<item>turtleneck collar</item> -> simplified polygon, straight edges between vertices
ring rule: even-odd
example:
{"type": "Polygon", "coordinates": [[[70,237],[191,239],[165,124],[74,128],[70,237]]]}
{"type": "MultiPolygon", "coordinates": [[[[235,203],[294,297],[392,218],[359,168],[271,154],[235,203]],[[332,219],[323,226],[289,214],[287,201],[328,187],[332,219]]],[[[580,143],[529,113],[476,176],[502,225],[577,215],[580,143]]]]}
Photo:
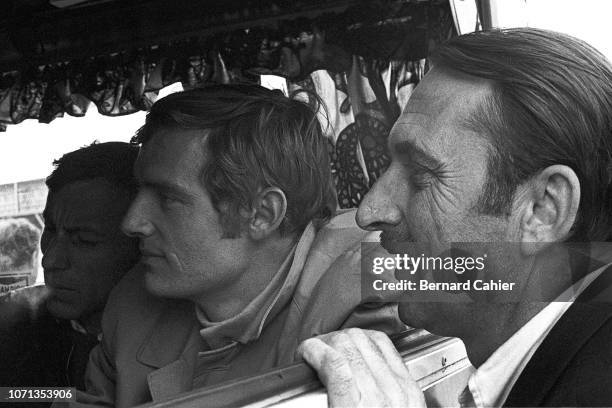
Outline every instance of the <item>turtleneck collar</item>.
{"type": "Polygon", "coordinates": [[[201,307],[196,306],[196,316],[202,327],[200,335],[211,350],[205,351],[207,353],[231,348],[239,343],[244,344],[257,339],[266,325],[275,318],[291,299],[300,277],[309,251],[316,234],[313,224],[309,223],[297,243],[291,250],[272,279],[262,292],[258,295],[238,314],[228,319],[218,322],[209,321],[201,307]]]}

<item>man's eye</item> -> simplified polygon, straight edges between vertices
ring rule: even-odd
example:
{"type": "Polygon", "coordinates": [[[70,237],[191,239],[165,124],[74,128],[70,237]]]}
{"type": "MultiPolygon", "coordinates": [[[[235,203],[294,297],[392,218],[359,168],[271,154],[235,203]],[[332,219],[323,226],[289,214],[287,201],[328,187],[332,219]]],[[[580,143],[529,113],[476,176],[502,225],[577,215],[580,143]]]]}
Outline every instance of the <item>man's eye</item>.
{"type": "Polygon", "coordinates": [[[96,246],[99,242],[99,241],[86,238],[78,235],[74,235],[72,238],[72,243],[76,245],[90,247],[96,246]]]}
{"type": "Polygon", "coordinates": [[[426,168],[415,163],[411,163],[408,167],[409,175],[409,179],[413,187],[416,191],[420,191],[428,188],[431,184],[433,174],[430,170],[426,168]]]}
{"type": "Polygon", "coordinates": [[[413,188],[417,191],[420,191],[430,187],[431,183],[431,176],[426,173],[412,173],[410,176],[410,180],[413,188]]]}
{"type": "Polygon", "coordinates": [[[167,195],[163,194],[160,194],[160,196],[161,204],[164,206],[169,206],[180,202],[181,201],[172,196],[167,195]]]}

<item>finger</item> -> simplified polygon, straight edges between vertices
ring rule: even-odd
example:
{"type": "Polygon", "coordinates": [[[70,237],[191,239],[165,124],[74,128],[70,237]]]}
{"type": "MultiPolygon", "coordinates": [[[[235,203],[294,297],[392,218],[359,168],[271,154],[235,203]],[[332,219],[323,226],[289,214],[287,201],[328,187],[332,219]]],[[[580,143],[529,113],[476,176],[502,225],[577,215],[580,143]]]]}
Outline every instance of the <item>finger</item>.
{"type": "Polygon", "coordinates": [[[368,341],[375,345],[382,355],[384,360],[395,375],[403,380],[409,380],[414,381],[410,373],[401,356],[388,336],[383,332],[371,330],[365,330],[364,334],[368,337],[368,341]]]}
{"type": "Polygon", "coordinates": [[[373,353],[369,350],[360,350],[356,344],[354,339],[362,332],[361,329],[349,329],[334,333],[329,339],[327,344],[342,355],[348,362],[353,375],[354,380],[362,398],[362,403],[367,402],[366,406],[386,406],[388,401],[384,387],[380,389],[380,385],[376,380],[377,372],[372,370],[370,367],[385,364],[381,360],[381,356],[373,353]],[[378,358],[378,364],[374,364],[366,360],[378,358]]]}
{"type": "Polygon", "coordinates": [[[317,372],[320,379],[327,389],[328,395],[328,403],[329,407],[358,407],[361,396],[355,381],[348,361],[338,352],[318,338],[313,338],[305,341],[298,347],[298,355],[302,356],[306,362],[312,366],[317,372]]]}
{"type": "Polygon", "coordinates": [[[362,336],[361,341],[371,343],[369,349],[376,349],[384,363],[382,366],[376,365],[380,360],[368,359],[365,360],[372,365],[370,369],[378,373],[376,379],[382,388],[386,384],[397,384],[397,392],[388,393],[387,397],[394,406],[400,405],[417,406],[426,406],[424,395],[417,383],[410,373],[402,358],[391,341],[385,333],[377,331],[366,330],[356,334],[362,336]]]}
{"type": "MultiPolygon", "coordinates": [[[[372,374],[367,378],[363,375],[356,375],[357,383],[360,390],[367,389],[369,392],[362,392],[366,405],[381,405],[397,407],[412,405],[411,400],[413,397],[407,393],[403,383],[405,379],[395,374],[382,352],[366,331],[354,329],[347,332],[355,348],[355,353],[360,356],[360,361],[366,366],[362,369],[372,374]],[[363,378],[369,382],[363,385],[359,380],[363,378]]],[[[396,354],[392,356],[397,360],[402,358],[396,354]]],[[[353,371],[357,370],[353,367],[353,371]]]]}

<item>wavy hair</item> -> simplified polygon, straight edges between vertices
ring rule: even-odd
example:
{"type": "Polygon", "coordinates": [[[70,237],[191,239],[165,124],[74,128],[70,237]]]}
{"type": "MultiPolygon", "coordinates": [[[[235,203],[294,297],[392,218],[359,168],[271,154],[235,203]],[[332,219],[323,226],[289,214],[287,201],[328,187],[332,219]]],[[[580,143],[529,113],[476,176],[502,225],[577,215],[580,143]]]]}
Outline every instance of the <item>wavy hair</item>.
{"type": "Polygon", "coordinates": [[[216,209],[221,215],[227,235],[234,236],[239,230],[241,220],[238,216],[240,209],[250,209],[253,201],[261,190],[270,187],[277,187],[283,191],[287,200],[287,214],[280,226],[281,234],[301,232],[310,221],[320,224],[328,220],[335,210],[335,191],[333,187],[327,145],[314,108],[299,100],[286,97],[282,92],[248,84],[210,85],[209,86],[169,95],[154,104],[147,116],[146,123],[137,133],[131,142],[144,145],[159,129],[200,129],[206,140],[205,162],[202,166],[202,181],[216,209]]]}

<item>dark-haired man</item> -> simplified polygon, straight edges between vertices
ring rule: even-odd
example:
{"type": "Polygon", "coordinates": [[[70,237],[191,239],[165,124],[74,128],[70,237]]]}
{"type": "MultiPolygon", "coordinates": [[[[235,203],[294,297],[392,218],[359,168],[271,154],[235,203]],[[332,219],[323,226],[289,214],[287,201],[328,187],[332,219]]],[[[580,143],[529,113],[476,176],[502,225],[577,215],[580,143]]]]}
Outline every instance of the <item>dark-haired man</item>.
{"type": "MultiPolygon", "coordinates": [[[[600,243],[610,237],[612,205],[612,66],[601,54],[583,42],[562,34],[533,29],[515,29],[471,34],[451,40],[432,57],[433,67],[418,87],[392,131],[389,142],[393,163],[364,199],[357,214],[358,224],[368,230],[382,229],[381,243],[391,252],[402,252],[406,240],[428,248],[446,247],[449,243],[467,243],[488,252],[484,278],[515,283],[516,292],[492,291],[485,293],[463,288],[460,292],[437,292],[436,302],[404,300],[399,307],[402,320],[413,327],[421,327],[439,335],[461,337],[470,360],[476,369],[458,397],[458,405],[466,407],[527,406],[612,406],[612,281],[610,246],[600,243]]],[[[330,406],[424,406],[424,397],[387,337],[377,332],[351,330],[304,342],[300,353],[317,369],[328,390],[330,406]]]]}
{"type": "Polygon", "coordinates": [[[396,305],[363,306],[359,285],[359,247],[366,234],[354,225],[354,212],[331,217],[336,207],[326,143],[314,111],[305,103],[255,85],[222,85],[172,94],[154,104],[134,141],[142,145],[135,167],[135,175],[141,187],[123,223],[124,232],[139,239],[143,257],[136,271],[128,274],[112,293],[103,318],[104,341],[93,352],[88,371],[88,394],[79,396],[81,401],[122,407],[163,399],[185,391],[249,375],[292,361],[298,344],[303,339],[343,327],[365,326],[393,332],[403,328],[396,315],[396,305]]]}
{"type": "Polygon", "coordinates": [[[11,293],[2,303],[0,374],[0,384],[4,386],[74,386],[84,390],[84,375],[90,349],[98,343],[101,332],[101,315],[110,291],[139,258],[138,241],[123,234],[120,229],[120,223],[136,193],[136,184],[131,172],[139,148],[126,143],[110,142],[92,145],[66,154],[54,162],[55,168],[46,181],[49,191],[43,215],[45,224],[41,239],[42,261],[45,277],[45,286],[28,288],[11,293]]]}

